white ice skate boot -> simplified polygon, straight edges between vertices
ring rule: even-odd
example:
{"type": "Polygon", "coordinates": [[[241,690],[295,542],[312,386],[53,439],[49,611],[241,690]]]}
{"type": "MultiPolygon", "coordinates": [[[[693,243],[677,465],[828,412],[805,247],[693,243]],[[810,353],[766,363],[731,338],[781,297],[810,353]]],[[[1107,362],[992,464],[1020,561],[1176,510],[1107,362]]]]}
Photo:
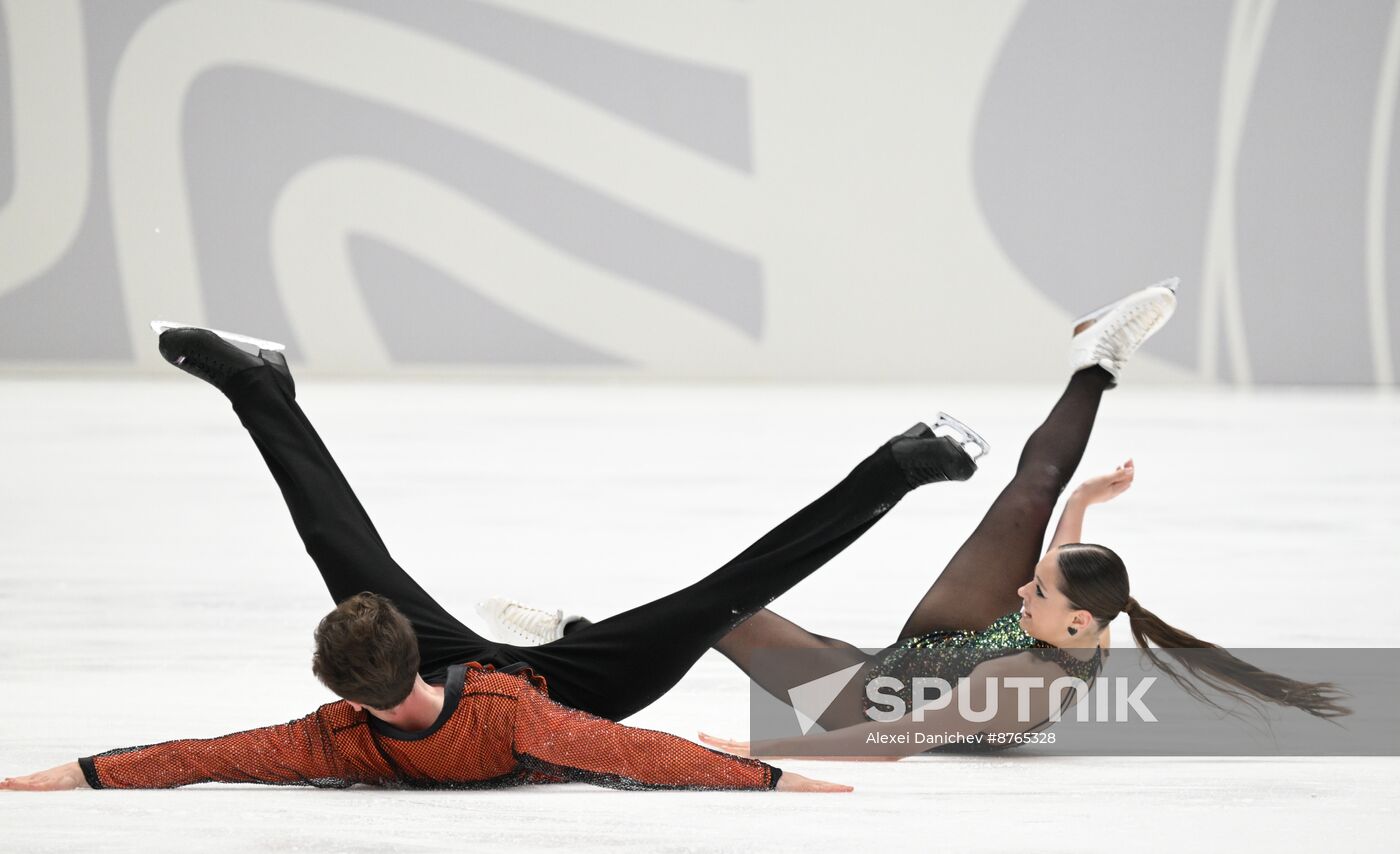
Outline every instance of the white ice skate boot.
{"type": "Polygon", "coordinates": [[[1075,322],[1070,357],[1071,368],[1076,371],[1098,365],[1112,375],[1115,385],[1124,365],[1133,353],[1165,324],[1175,311],[1178,279],[1172,278],[1145,288],[1078,318],[1075,322]]]}
{"type": "Polygon", "coordinates": [[[478,614],[486,621],[491,633],[496,640],[514,645],[540,645],[562,638],[566,624],[580,618],[571,615],[567,616],[560,610],[549,611],[532,607],[500,597],[494,597],[477,603],[475,607],[478,614]]]}

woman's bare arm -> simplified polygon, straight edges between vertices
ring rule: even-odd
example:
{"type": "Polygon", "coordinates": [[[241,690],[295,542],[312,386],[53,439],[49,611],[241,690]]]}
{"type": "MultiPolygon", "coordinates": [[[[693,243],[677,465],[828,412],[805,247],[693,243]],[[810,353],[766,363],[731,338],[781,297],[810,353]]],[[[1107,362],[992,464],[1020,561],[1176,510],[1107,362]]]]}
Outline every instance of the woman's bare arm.
{"type": "Polygon", "coordinates": [[[1082,542],[1083,523],[1086,510],[1089,506],[1111,500],[1131,487],[1135,474],[1134,462],[1130,459],[1111,473],[1088,479],[1079,485],[1071,494],[1066,503],[1047,551],[1052,551],[1066,544],[1082,542]]]}
{"type": "Polygon", "coordinates": [[[894,721],[860,724],[822,733],[751,743],[701,735],[703,743],[741,756],[758,755],[768,759],[795,758],[843,761],[870,761],[878,759],[896,759],[923,753],[941,744],[980,741],[990,733],[1000,735],[1027,732],[1040,726],[1049,716],[1055,699],[1047,687],[1063,673],[1053,664],[1024,653],[984,662],[972,671],[965,683],[961,683],[946,695],[948,702],[940,708],[908,713],[894,721]],[[982,722],[964,716],[959,709],[986,710],[995,696],[996,714],[982,722]],[[1014,678],[1039,679],[1041,687],[1018,686],[1014,678]]]}

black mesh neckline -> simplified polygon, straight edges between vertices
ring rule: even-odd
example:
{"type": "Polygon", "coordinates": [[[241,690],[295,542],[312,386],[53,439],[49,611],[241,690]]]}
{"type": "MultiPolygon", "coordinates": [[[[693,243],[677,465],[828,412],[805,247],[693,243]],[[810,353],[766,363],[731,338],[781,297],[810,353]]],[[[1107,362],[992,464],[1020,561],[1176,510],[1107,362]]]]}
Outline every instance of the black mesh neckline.
{"type": "Polygon", "coordinates": [[[1086,682],[1090,682],[1100,671],[1103,659],[1103,648],[1096,648],[1093,655],[1087,659],[1081,659],[1072,653],[1044,642],[1037,640],[1035,649],[1043,659],[1051,660],[1069,675],[1082,679],[1086,682]]]}

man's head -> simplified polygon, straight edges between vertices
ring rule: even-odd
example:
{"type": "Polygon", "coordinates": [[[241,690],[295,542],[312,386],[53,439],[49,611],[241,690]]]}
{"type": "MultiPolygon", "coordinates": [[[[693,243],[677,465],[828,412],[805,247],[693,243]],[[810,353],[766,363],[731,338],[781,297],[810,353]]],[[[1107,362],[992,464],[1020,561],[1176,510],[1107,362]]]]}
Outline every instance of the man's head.
{"type": "Polygon", "coordinates": [[[344,601],[321,621],[314,634],[313,672],[322,683],[337,695],[358,705],[385,711],[395,708],[408,697],[414,686],[420,659],[416,636],[408,619],[386,597],[365,591],[344,601]]]}

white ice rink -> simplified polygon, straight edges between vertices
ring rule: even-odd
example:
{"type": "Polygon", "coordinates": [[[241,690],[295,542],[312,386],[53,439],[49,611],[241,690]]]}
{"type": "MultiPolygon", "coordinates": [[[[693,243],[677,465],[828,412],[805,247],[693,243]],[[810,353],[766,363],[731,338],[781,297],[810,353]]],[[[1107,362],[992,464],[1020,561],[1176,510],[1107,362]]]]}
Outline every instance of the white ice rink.
{"type": "MultiPolygon", "coordinates": [[[[303,380],[298,398],[345,470],[397,559],[446,607],[479,629],[471,603],[496,592],[601,617],[673,590],[708,572],[835,481],[883,439],[944,408],[985,433],[994,450],[973,482],[919,490],[862,540],[774,606],[806,627],[863,645],[884,645],[1012,471],[1021,445],[1059,389],[976,387],[537,385],[429,382],[355,383],[303,380]]],[[[10,379],[0,385],[0,777],[26,773],[109,748],[233,731],[301,716],[331,698],[309,673],[311,627],[332,604],[300,544],[262,461],[221,396],[193,379],[173,374],[162,381],[10,379]]],[[[935,757],[893,764],[787,763],[802,774],[854,784],[854,794],[626,793],[575,785],[478,792],[329,791],[209,785],[171,791],[0,793],[0,851],[807,851],[1396,850],[1400,759],[1022,758],[935,757]]],[[[1242,392],[1133,386],[1108,394],[1080,476],[1106,471],[1131,455],[1140,470],[1133,491],[1090,514],[1084,538],[1113,546],[1129,562],[1135,597],[1168,620],[1202,637],[1230,646],[1395,646],[1400,527],[1400,398],[1378,392],[1242,392]]],[[[747,681],[712,653],[670,695],[627,722],[677,732],[747,735],[747,681]]]]}

